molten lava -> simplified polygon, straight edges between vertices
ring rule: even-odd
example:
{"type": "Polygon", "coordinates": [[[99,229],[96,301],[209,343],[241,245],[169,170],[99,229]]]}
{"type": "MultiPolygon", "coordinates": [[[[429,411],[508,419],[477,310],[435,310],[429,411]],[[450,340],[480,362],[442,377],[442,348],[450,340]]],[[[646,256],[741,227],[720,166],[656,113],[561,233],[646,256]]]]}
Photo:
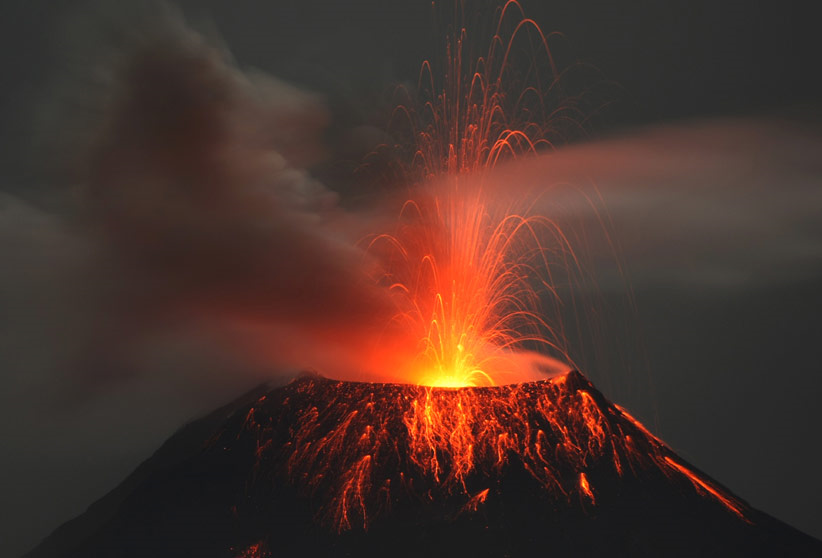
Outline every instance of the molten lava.
{"type": "Polygon", "coordinates": [[[483,174],[502,160],[530,155],[551,144],[552,122],[565,111],[547,111],[548,96],[560,79],[545,36],[514,0],[503,5],[488,53],[469,66],[464,55],[467,32],[463,27],[447,40],[444,85],[439,86],[429,63],[424,63],[419,88],[430,97],[419,105],[408,103],[398,109],[408,135],[408,144],[393,146],[405,181],[413,186],[393,232],[374,235],[366,246],[375,263],[370,276],[390,293],[397,311],[383,331],[395,360],[390,366],[402,383],[370,384],[304,378],[276,393],[276,398],[262,398],[248,412],[240,436],[254,439],[255,482],[284,480],[315,504],[320,520],[339,532],[368,527],[375,517],[406,500],[452,502],[457,513],[475,513],[501,493],[492,481],[505,471],[517,469],[555,502],[579,502],[583,507],[598,505],[598,478],[652,471],[666,477],[677,476],[742,518],[745,507],[687,466],[630,415],[607,402],[581,374],[572,371],[558,309],[563,303],[557,284],[571,285],[578,263],[570,243],[559,226],[544,217],[529,215],[527,199],[520,208],[501,204],[483,189],[483,174]],[[529,72],[517,73],[511,65],[512,53],[521,41],[548,59],[547,76],[535,58],[529,72]],[[409,356],[397,364],[396,354],[409,356]]]}
{"type": "Polygon", "coordinates": [[[559,354],[565,362],[571,360],[564,349],[562,332],[543,317],[541,293],[549,291],[552,255],[566,268],[572,251],[556,229],[546,219],[494,212],[480,191],[459,193],[459,187],[469,188],[457,178],[451,178],[450,191],[440,191],[423,201],[407,202],[400,227],[393,235],[379,235],[371,244],[371,252],[381,251],[381,259],[389,263],[380,270],[379,281],[390,288],[398,311],[387,328],[395,338],[404,338],[417,349],[405,351],[416,356],[400,367],[399,376],[405,382],[438,387],[486,386],[537,379],[568,370],[570,366],[546,356],[527,352],[529,346],[559,354]]]}
{"type": "Polygon", "coordinates": [[[424,63],[419,85],[424,101],[399,105],[392,132],[408,139],[390,148],[412,195],[403,205],[395,231],[372,235],[367,244],[372,279],[389,293],[397,312],[384,328],[385,341],[380,350],[395,359],[384,364],[403,383],[381,384],[342,382],[306,377],[260,400],[248,412],[238,438],[253,438],[255,461],[253,482],[285,482],[314,504],[321,522],[340,532],[369,527],[370,522],[399,503],[418,500],[453,504],[454,513],[475,513],[502,493],[494,482],[504,471],[517,470],[555,502],[578,502],[583,508],[597,505],[601,497],[598,479],[650,473],[679,479],[744,519],[745,507],[690,468],[626,412],[608,403],[580,374],[573,371],[558,309],[564,304],[558,285],[571,286],[579,264],[568,238],[554,221],[528,214],[529,200],[516,207],[500,203],[483,188],[483,175],[501,161],[528,155],[553,145],[554,121],[569,117],[568,108],[548,110],[549,98],[560,79],[545,35],[533,21],[525,18],[517,1],[504,3],[488,52],[472,65],[466,62],[466,30],[462,27],[447,39],[443,85],[435,79],[431,63],[424,63]],[[512,66],[512,53],[522,45],[534,52],[531,68],[519,73],[512,66]],[[545,69],[538,63],[537,52],[548,61],[545,69]]]}
{"type": "Polygon", "coordinates": [[[488,51],[473,64],[467,61],[467,30],[463,27],[452,33],[447,40],[443,84],[435,79],[430,62],[423,63],[419,86],[423,99],[419,104],[411,100],[397,108],[391,131],[408,140],[393,147],[402,180],[414,184],[412,196],[403,206],[396,232],[375,235],[367,248],[381,264],[372,275],[377,282],[390,290],[398,311],[386,328],[387,338],[404,340],[396,351],[414,356],[399,365],[398,376],[404,382],[441,387],[487,386],[542,378],[572,368],[557,309],[563,303],[555,286],[558,273],[569,278],[578,265],[572,249],[560,228],[547,218],[527,215],[527,202],[520,207],[503,207],[483,189],[482,174],[505,160],[536,153],[538,149],[552,146],[553,122],[568,117],[569,106],[546,109],[559,77],[546,37],[534,21],[526,19],[517,1],[508,1],[498,12],[497,24],[488,51]],[[521,47],[532,50],[531,67],[522,75],[512,64],[512,51],[521,47]],[[534,351],[552,355],[535,358],[534,351]]]}
{"type": "Polygon", "coordinates": [[[821,556],[822,544],[751,508],[679,457],[626,412],[606,400],[582,374],[571,372],[550,380],[503,386],[453,389],[403,384],[342,382],[309,375],[277,388],[262,386],[180,430],[124,482],[77,519],[57,531],[30,555],[34,558],[136,557],[265,558],[272,556],[386,556],[448,558],[456,556],[525,557],[553,554],[561,556],[699,556],[708,554],[734,557],[821,556]]]}
{"type": "Polygon", "coordinates": [[[597,479],[663,475],[712,498],[717,504],[744,519],[746,506],[681,461],[669,448],[623,410],[609,403],[580,373],[572,372],[550,380],[493,387],[447,389],[412,385],[341,382],[308,375],[259,399],[246,414],[239,434],[230,429],[230,440],[221,435],[213,443],[214,451],[232,447],[237,440],[255,448],[254,478],[249,479],[249,490],[261,483],[288,483],[316,505],[316,518],[336,530],[368,529],[370,522],[395,506],[408,501],[452,502],[457,514],[478,511],[488,500],[503,495],[497,480],[518,469],[556,503],[598,505],[597,479]]]}
{"type": "Polygon", "coordinates": [[[560,79],[544,34],[513,0],[502,6],[489,51],[470,66],[465,59],[467,31],[462,27],[447,40],[443,86],[437,83],[430,63],[423,64],[419,89],[430,97],[418,105],[410,102],[398,107],[409,141],[393,147],[405,181],[413,185],[394,232],[373,235],[367,247],[374,260],[371,277],[391,294],[397,312],[386,326],[383,352],[395,355],[389,366],[402,384],[345,383],[306,377],[281,391],[279,401],[263,398],[249,411],[241,434],[254,437],[257,473],[262,477],[281,476],[316,503],[321,520],[338,531],[367,527],[372,519],[405,498],[452,502],[460,512],[476,512],[500,491],[487,483],[505,469],[517,468],[554,500],[597,505],[597,481],[604,473],[620,476],[647,470],[679,476],[736,514],[743,515],[743,506],[689,468],[627,413],[608,403],[571,365],[558,309],[563,303],[557,284],[571,285],[578,263],[570,243],[559,226],[544,217],[529,215],[527,199],[520,208],[501,204],[483,189],[483,174],[503,160],[532,154],[552,144],[553,120],[568,113],[547,110],[548,96],[560,79]],[[529,72],[517,73],[511,65],[512,53],[521,43],[547,58],[546,76],[535,55],[529,72]],[[295,399],[320,403],[291,406],[295,399]]]}
{"type": "MultiPolygon", "coordinates": [[[[501,203],[483,189],[483,174],[503,160],[529,155],[554,144],[555,122],[574,120],[573,104],[549,109],[560,78],[544,33],[510,0],[501,8],[490,48],[474,65],[466,65],[464,27],[450,35],[442,86],[426,61],[419,82],[424,101],[400,105],[392,134],[408,140],[389,147],[411,192],[394,230],[368,237],[367,276],[387,292],[397,311],[382,327],[384,341],[362,362],[398,379],[398,383],[345,382],[307,375],[261,396],[261,389],[194,424],[208,432],[209,442],[183,459],[174,444],[153,458],[153,468],[140,468],[101,506],[91,506],[87,515],[115,510],[92,530],[93,521],[75,523],[70,552],[43,556],[199,556],[263,558],[273,555],[531,556],[548,553],[560,543],[561,555],[639,555],[693,555],[737,545],[736,556],[779,547],[784,536],[773,526],[753,531],[754,511],[682,460],[625,410],[610,403],[572,366],[559,309],[566,303],[560,289],[572,287],[580,266],[570,243],[556,222],[529,214],[529,199],[516,207],[501,203]],[[516,72],[510,60],[522,45],[547,61],[516,72]],[[702,546],[692,532],[726,546],[702,546]],[[671,525],[681,521],[685,527],[672,535],[671,525]],[[709,532],[716,522],[728,531],[709,532]]],[[[183,429],[175,441],[189,447],[190,429],[183,429]]]]}

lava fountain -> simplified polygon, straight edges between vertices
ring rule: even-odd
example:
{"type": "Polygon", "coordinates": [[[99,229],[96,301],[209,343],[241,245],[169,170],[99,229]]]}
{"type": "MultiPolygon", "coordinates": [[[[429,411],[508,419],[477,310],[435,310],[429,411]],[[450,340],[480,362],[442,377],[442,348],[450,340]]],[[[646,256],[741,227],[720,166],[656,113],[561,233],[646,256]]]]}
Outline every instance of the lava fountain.
{"type": "Polygon", "coordinates": [[[264,398],[248,411],[243,428],[256,440],[257,470],[272,471],[271,463],[285,464],[287,478],[312,498],[327,500],[318,515],[338,532],[363,527],[401,495],[412,493],[427,499],[460,500],[462,509],[476,510],[488,499],[490,488],[476,483],[516,462],[538,486],[562,501],[577,498],[586,505],[596,504],[596,478],[603,468],[620,477],[628,469],[653,469],[664,476],[677,474],[716,499],[730,512],[744,518],[744,506],[695,473],[625,411],[608,403],[573,367],[558,311],[564,303],[557,285],[571,286],[580,266],[570,242],[555,221],[529,213],[527,200],[517,207],[501,203],[483,187],[483,175],[504,160],[530,156],[553,146],[558,120],[569,120],[575,109],[571,103],[549,112],[548,103],[560,80],[545,34],[533,20],[526,19],[518,2],[510,0],[500,9],[489,51],[471,64],[466,59],[467,30],[462,27],[448,36],[443,86],[439,86],[430,63],[423,63],[419,87],[424,101],[398,105],[391,128],[407,133],[408,143],[388,146],[410,191],[393,232],[374,235],[367,242],[367,251],[378,264],[371,271],[372,280],[389,291],[397,311],[383,330],[399,382],[388,384],[334,382],[314,377],[296,382],[280,404],[288,408],[295,399],[317,400],[323,405],[297,406],[289,418],[289,440],[272,444],[279,420],[272,420],[272,404],[264,398]],[[523,43],[533,54],[530,69],[518,73],[512,65],[512,51],[523,43]]]}
{"type": "MultiPolygon", "coordinates": [[[[502,204],[483,187],[483,175],[503,161],[530,156],[553,146],[561,123],[571,121],[576,108],[571,102],[548,108],[561,80],[545,34],[533,20],[526,18],[517,0],[509,0],[498,10],[495,30],[487,53],[471,63],[466,55],[469,33],[463,26],[448,34],[442,86],[427,61],[422,66],[418,87],[424,98],[416,103],[411,95],[396,108],[391,128],[408,142],[391,146],[400,174],[411,187],[394,232],[373,235],[366,248],[379,264],[370,272],[375,283],[388,289],[397,310],[384,332],[398,358],[391,362],[401,382],[373,389],[366,384],[338,383],[332,390],[339,393],[323,412],[314,406],[297,418],[286,459],[291,477],[309,486],[309,492],[329,494],[330,503],[323,513],[340,532],[358,525],[366,528],[380,495],[390,501],[399,484],[420,483],[443,499],[456,492],[467,496],[466,507],[475,508],[488,497],[488,488],[472,492],[466,480],[482,468],[501,469],[513,456],[539,485],[559,498],[574,494],[594,505],[596,489],[587,467],[607,457],[608,467],[621,476],[625,467],[639,466],[687,476],[696,487],[714,496],[736,515],[743,516],[743,506],[667,454],[664,444],[624,411],[592,397],[593,387],[574,372],[558,310],[564,303],[556,285],[571,286],[580,266],[570,242],[555,221],[529,213],[527,199],[518,207],[502,204]],[[531,53],[529,69],[516,71],[511,53],[522,48],[531,53]],[[389,471],[387,453],[404,456],[400,477],[389,471]]],[[[266,427],[255,422],[253,408],[246,417],[250,428],[259,430],[259,457],[266,456],[266,427]]],[[[304,382],[298,390],[317,389],[316,382],[304,382]]]]}
{"type": "Polygon", "coordinates": [[[530,156],[555,144],[559,126],[574,121],[574,101],[548,109],[561,81],[544,32],[511,0],[501,7],[488,53],[467,64],[465,27],[448,35],[443,83],[440,87],[430,64],[424,62],[419,83],[423,101],[400,103],[392,120],[393,136],[407,139],[385,147],[410,192],[394,229],[365,239],[367,277],[388,295],[395,311],[385,324],[373,354],[362,354],[363,366],[378,366],[397,381],[373,383],[334,380],[308,374],[274,390],[264,386],[180,431],[143,466],[82,518],[45,541],[32,557],[120,556],[254,558],[277,555],[383,556],[387,549],[400,556],[532,556],[554,551],[562,555],[704,555],[706,547],[731,556],[785,555],[786,543],[816,557],[820,547],[750,507],[691,466],[624,409],[610,402],[574,367],[559,312],[582,270],[571,244],[557,223],[529,211],[529,200],[504,204],[482,184],[484,175],[502,161],[530,156]],[[512,54],[523,45],[534,55],[529,68],[517,72],[512,54]]]}
{"type": "Polygon", "coordinates": [[[531,155],[552,146],[559,119],[570,120],[574,105],[568,103],[550,113],[546,107],[560,80],[546,37],[534,21],[525,18],[517,1],[509,1],[499,10],[496,28],[488,52],[473,63],[467,62],[467,29],[453,31],[447,40],[443,84],[439,85],[429,62],[423,64],[418,85],[424,100],[415,103],[410,95],[396,109],[390,128],[407,142],[392,145],[403,181],[413,184],[411,197],[405,202],[395,232],[375,235],[367,247],[381,264],[372,274],[377,283],[388,288],[398,311],[386,328],[388,338],[405,340],[406,361],[395,365],[403,382],[442,387],[487,386],[542,378],[571,368],[558,309],[563,303],[555,287],[558,274],[570,283],[578,266],[574,251],[558,225],[545,217],[529,215],[527,202],[518,207],[503,207],[483,186],[483,174],[504,160],[531,155]],[[524,45],[532,54],[531,69],[516,73],[511,52],[524,45]]]}

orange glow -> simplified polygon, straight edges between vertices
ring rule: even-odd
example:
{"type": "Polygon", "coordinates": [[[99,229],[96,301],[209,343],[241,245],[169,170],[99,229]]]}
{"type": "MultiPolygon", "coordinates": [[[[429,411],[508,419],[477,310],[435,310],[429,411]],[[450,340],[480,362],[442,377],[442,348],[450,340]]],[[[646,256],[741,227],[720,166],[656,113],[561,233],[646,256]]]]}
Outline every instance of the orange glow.
{"type": "MultiPolygon", "coordinates": [[[[451,191],[451,196],[440,195],[424,204],[419,201],[407,203],[402,224],[394,235],[379,235],[371,244],[371,251],[382,250],[383,259],[391,263],[380,271],[379,281],[390,285],[398,311],[388,329],[417,347],[416,354],[401,371],[401,377],[410,383],[440,387],[486,386],[538,378],[536,374],[528,375],[531,362],[519,352],[529,344],[550,350],[568,360],[561,333],[542,317],[539,287],[545,287],[551,270],[546,256],[549,252],[544,239],[554,232],[545,220],[511,215],[494,218],[479,193],[460,197],[451,191]]],[[[560,241],[551,246],[551,250],[570,251],[560,241]]]]}
{"type": "MultiPolygon", "coordinates": [[[[280,449],[266,443],[275,433],[271,420],[258,422],[254,408],[245,417],[244,431],[256,436],[256,463],[287,461],[287,479],[313,499],[324,496],[319,519],[337,530],[368,529],[370,521],[402,494],[420,491],[424,499],[459,500],[458,510],[471,514],[495,496],[492,488],[485,488],[487,476],[510,466],[520,467],[537,485],[560,501],[605,499],[605,491],[596,476],[604,471],[621,477],[643,471],[667,476],[682,474],[737,515],[743,516],[743,507],[672,459],[670,449],[627,412],[607,402],[572,366],[559,314],[559,283],[571,287],[579,264],[567,238],[553,221],[528,214],[528,199],[519,207],[500,207],[483,189],[483,174],[502,160],[525,156],[550,145],[551,120],[558,112],[546,110],[545,97],[558,78],[545,37],[533,21],[523,18],[518,2],[509,0],[503,8],[488,54],[469,67],[463,60],[465,28],[456,32],[448,43],[444,86],[437,86],[428,62],[422,66],[430,98],[417,109],[411,104],[397,108],[410,132],[410,155],[400,166],[414,189],[403,205],[395,231],[372,236],[367,243],[373,280],[388,291],[397,311],[383,329],[384,343],[363,361],[381,361],[400,382],[376,384],[304,378],[284,389],[292,396],[324,403],[289,407],[287,396],[279,413],[288,414],[286,443],[280,449]],[[549,79],[517,84],[522,90],[511,96],[504,86],[510,76],[509,56],[517,38],[526,34],[549,61],[549,79]],[[507,35],[505,22],[520,13],[507,35]]],[[[257,406],[275,405],[261,398],[257,406]]]]}
{"type": "Polygon", "coordinates": [[[486,500],[489,493],[489,489],[487,488],[472,496],[463,509],[464,512],[477,512],[482,504],[484,504],[486,500]]]}
{"type": "Polygon", "coordinates": [[[666,463],[687,477],[697,489],[703,490],[723,504],[727,508],[732,511],[741,518],[745,520],[745,516],[742,510],[742,504],[731,497],[722,493],[708,482],[686,467],[678,463],[668,456],[665,459],[666,463]]]}
{"type": "Polygon", "coordinates": [[[554,287],[555,274],[566,272],[577,265],[573,251],[559,227],[546,218],[527,215],[527,201],[522,208],[502,208],[482,190],[482,175],[501,161],[528,155],[551,146],[552,120],[562,114],[561,109],[547,110],[547,98],[558,78],[546,37],[534,21],[525,18],[517,1],[508,1],[498,13],[498,23],[487,54],[472,64],[464,57],[468,32],[462,27],[447,40],[443,85],[435,79],[431,62],[423,63],[419,86],[424,101],[401,104],[396,111],[391,131],[407,137],[407,145],[393,146],[407,157],[397,163],[406,181],[416,185],[412,197],[403,205],[396,231],[374,236],[368,248],[383,264],[373,273],[377,283],[389,287],[398,311],[386,329],[392,339],[404,339],[402,353],[416,355],[399,370],[399,377],[410,383],[440,387],[488,386],[537,378],[541,366],[522,358],[522,349],[538,350],[570,363],[560,322],[546,319],[545,298],[558,307],[562,303],[554,287]],[[526,45],[532,50],[532,78],[513,80],[511,49],[526,45]]]}
{"type": "MultiPolygon", "coordinates": [[[[636,427],[645,437],[653,442],[654,449],[650,456],[662,470],[672,469],[687,477],[697,490],[701,490],[710,495],[739,517],[746,520],[744,513],[744,505],[730,496],[725,494],[721,490],[689,469],[676,461],[669,455],[663,455],[672,451],[664,442],[649,431],[623,408],[615,405],[622,415],[636,427]]],[[[626,444],[632,445],[632,440],[626,436],[626,444]]]]}
{"type": "Polygon", "coordinates": [[[267,558],[272,555],[265,549],[263,542],[259,542],[254,544],[253,544],[248,547],[235,556],[235,558],[267,558]]]}
{"type": "Polygon", "coordinates": [[[587,477],[584,472],[581,472],[579,477],[580,487],[583,494],[589,498],[592,503],[595,503],[595,498],[587,477]]]}
{"type": "Polygon", "coordinates": [[[460,513],[472,513],[498,494],[498,488],[488,488],[488,479],[508,467],[518,467],[559,502],[582,500],[596,506],[603,496],[597,493],[595,471],[611,479],[627,475],[668,477],[684,475],[698,492],[707,494],[731,512],[745,519],[745,506],[680,463],[673,452],[648,433],[640,423],[603,398],[581,374],[573,372],[551,380],[482,388],[445,389],[405,384],[377,384],[336,381],[307,376],[287,386],[281,400],[259,400],[239,434],[270,442],[282,427],[271,421],[272,414],[290,417],[285,445],[257,443],[255,482],[272,482],[265,474],[279,474],[278,463],[285,459],[285,474],[291,483],[313,500],[322,495],[318,520],[337,531],[367,530],[370,522],[406,493],[421,493],[425,499],[455,502],[460,513]],[[290,400],[303,401],[291,407],[290,400]]]}

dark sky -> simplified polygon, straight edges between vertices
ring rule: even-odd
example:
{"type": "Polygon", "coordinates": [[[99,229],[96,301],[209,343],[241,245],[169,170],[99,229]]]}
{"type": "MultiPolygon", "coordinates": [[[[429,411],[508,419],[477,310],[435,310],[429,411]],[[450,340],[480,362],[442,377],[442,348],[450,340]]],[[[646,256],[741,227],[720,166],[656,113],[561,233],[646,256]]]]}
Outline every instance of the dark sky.
{"type": "MultiPolygon", "coordinates": [[[[822,218],[822,169],[818,161],[822,83],[817,59],[822,47],[808,2],[652,1],[522,1],[525,11],[545,30],[564,33],[556,52],[562,64],[586,63],[596,68],[587,78],[601,112],[569,155],[567,176],[579,177],[577,166],[603,165],[589,174],[599,181],[614,212],[614,237],[622,244],[636,311],[626,311],[626,291],[605,281],[597,303],[610,317],[589,363],[589,374],[608,396],[635,412],[686,458],[762,510],[822,538],[822,456],[817,439],[822,378],[817,349],[822,333],[822,235],[816,217],[822,218]],[[623,153],[617,162],[608,159],[609,152],[623,153]]],[[[205,388],[193,373],[149,380],[65,405],[56,393],[48,359],[62,359],[72,330],[84,327],[70,288],[47,269],[73,267],[88,250],[62,239],[79,219],[64,198],[78,184],[71,153],[72,138],[86,128],[94,98],[76,92],[105,86],[105,76],[82,76],[125,40],[136,3],[79,5],[75,2],[14,1],[1,6],[3,86],[0,90],[0,257],[9,263],[0,279],[0,302],[11,310],[0,321],[0,356],[10,388],[3,397],[2,434],[13,454],[0,468],[4,517],[0,538],[17,555],[116,484],[178,426],[257,380],[219,381],[219,367],[210,362],[205,388]]],[[[414,83],[422,59],[439,57],[439,37],[430,3],[394,0],[342,2],[312,0],[228,2],[178,1],[185,20],[212,42],[222,42],[240,71],[261,71],[319,94],[328,110],[328,152],[343,152],[348,130],[379,121],[391,83],[414,83]]],[[[334,160],[308,169],[334,191],[334,160]]],[[[469,13],[482,13],[480,2],[468,4],[469,13]]],[[[166,368],[178,361],[160,359],[166,368]]]]}
{"type": "MultiPolygon", "coordinates": [[[[816,105],[822,94],[822,77],[814,70],[820,45],[812,6],[805,2],[743,2],[699,0],[659,3],[651,0],[620,3],[597,0],[544,2],[537,0],[523,0],[524,10],[548,32],[557,31],[565,35],[560,50],[565,62],[584,61],[599,69],[603,77],[624,89],[617,107],[606,115],[611,124],[628,126],[686,117],[739,114],[810,103],[816,105]]],[[[348,4],[310,0],[277,2],[251,1],[239,7],[223,2],[178,2],[194,23],[208,21],[225,40],[242,66],[260,68],[283,78],[357,102],[356,95],[383,93],[386,83],[415,80],[421,59],[439,57],[438,36],[430,3],[368,0],[348,4]]],[[[7,84],[0,93],[3,105],[48,80],[48,68],[61,64],[59,46],[66,19],[82,17],[75,2],[14,2],[3,3],[3,18],[7,28],[2,58],[7,84]]]]}
{"type": "MultiPolygon", "coordinates": [[[[558,31],[566,35],[561,54],[568,61],[581,60],[596,66],[606,78],[625,88],[625,105],[618,113],[623,124],[719,114],[747,114],[752,111],[818,100],[822,91],[822,82],[813,67],[820,45],[811,8],[804,2],[767,3],[697,0],[660,3],[651,0],[620,3],[597,0],[544,2],[529,0],[521,2],[528,16],[534,18],[546,32],[558,31]]],[[[385,2],[371,1],[342,4],[309,2],[251,3],[247,9],[261,15],[249,21],[244,10],[216,5],[204,8],[202,2],[192,2],[188,13],[210,13],[240,60],[313,85],[349,75],[350,83],[391,75],[395,79],[415,79],[421,57],[434,58],[438,55],[429,2],[385,2]],[[292,24],[295,20],[309,22],[310,32],[292,24]],[[331,72],[315,73],[320,68],[331,72]]]]}

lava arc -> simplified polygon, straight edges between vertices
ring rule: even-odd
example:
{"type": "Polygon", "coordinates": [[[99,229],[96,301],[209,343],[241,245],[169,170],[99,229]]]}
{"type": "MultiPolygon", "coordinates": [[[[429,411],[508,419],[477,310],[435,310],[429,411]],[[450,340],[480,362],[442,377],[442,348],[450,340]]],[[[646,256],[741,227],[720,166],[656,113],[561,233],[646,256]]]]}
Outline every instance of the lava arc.
{"type": "Polygon", "coordinates": [[[121,556],[255,558],[272,555],[534,556],[540,554],[699,555],[708,548],[724,556],[820,555],[820,544],[754,509],[688,463],[626,411],[610,402],[575,368],[559,311],[581,268],[571,242],[556,222],[529,212],[529,200],[503,204],[484,187],[484,175],[501,161],[529,156],[555,144],[558,122],[574,122],[574,103],[551,104],[561,78],[544,34],[514,0],[502,5],[488,52],[470,64],[466,53],[467,30],[458,26],[447,41],[442,83],[427,62],[423,65],[419,86],[423,100],[400,103],[391,124],[392,137],[406,139],[386,148],[410,193],[393,230],[374,233],[365,240],[367,278],[388,294],[397,312],[381,328],[385,339],[377,355],[362,355],[370,363],[386,356],[381,368],[396,382],[368,383],[333,380],[314,374],[273,389],[264,386],[180,432],[114,492],[46,540],[31,557],[121,556]],[[512,66],[513,54],[524,43],[534,55],[531,65],[521,72],[512,66]]]}
{"type": "Polygon", "coordinates": [[[574,108],[567,102],[549,112],[548,107],[559,77],[546,37],[534,21],[524,17],[518,2],[508,1],[500,10],[488,53],[471,64],[467,56],[468,31],[463,27],[448,35],[443,82],[435,78],[431,63],[423,63],[419,86],[423,101],[414,101],[412,96],[398,106],[390,129],[406,141],[390,147],[403,182],[411,184],[411,196],[404,205],[395,231],[373,235],[367,249],[380,264],[372,272],[373,280],[389,289],[398,311],[386,329],[388,338],[405,340],[403,354],[415,355],[397,367],[400,381],[441,387],[486,386],[538,378],[540,370],[555,373],[568,370],[571,360],[557,309],[563,302],[555,287],[558,275],[571,282],[579,266],[572,247],[558,225],[545,217],[529,215],[527,202],[501,204],[483,187],[483,174],[505,160],[531,155],[550,146],[560,120],[569,120],[574,108]],[[531,68],[522,75],[512,64],[512,50],[526,44],[532,53],[531,68]]]}

